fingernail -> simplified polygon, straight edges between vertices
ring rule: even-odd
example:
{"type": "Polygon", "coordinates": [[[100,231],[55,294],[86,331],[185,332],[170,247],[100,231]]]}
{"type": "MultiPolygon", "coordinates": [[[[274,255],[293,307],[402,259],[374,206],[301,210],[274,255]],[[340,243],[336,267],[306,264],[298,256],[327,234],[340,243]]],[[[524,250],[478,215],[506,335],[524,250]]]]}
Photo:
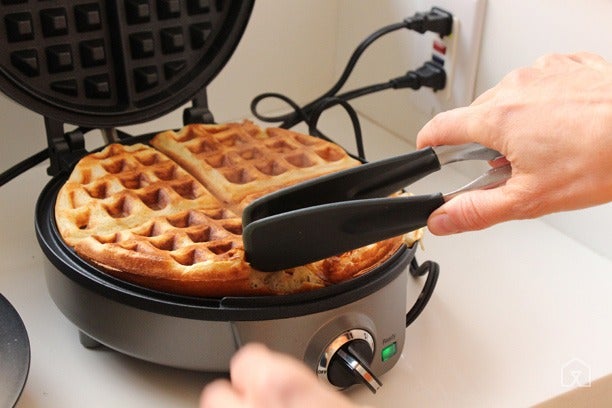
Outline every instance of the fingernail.
{"type": "Polygon", "coordinates": [[[460,231],[459,229],[448,214],[444,212],[434,214],[429,218],[428,223],[428,227],[431,232],[436,235],[447,235],[457,233],[460,231]]]}

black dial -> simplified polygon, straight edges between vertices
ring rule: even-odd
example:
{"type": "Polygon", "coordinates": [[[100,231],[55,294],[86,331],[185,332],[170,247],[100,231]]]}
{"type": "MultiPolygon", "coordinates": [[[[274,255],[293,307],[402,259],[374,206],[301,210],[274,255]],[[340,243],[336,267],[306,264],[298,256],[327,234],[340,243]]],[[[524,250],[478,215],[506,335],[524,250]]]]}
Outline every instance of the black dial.
{"type": "Polygon", "coordinates": [[[382,385],[378,379],[374,376],[369,368],[369,365],[373,358],[373,351],[370,347],[367,341],[359,339],[350,341],[343,346],[335,353],[330,362],[327,375],[330,383],[341,388],[345,388],[360,382],[364,383],[372,392],[376,392],[378,388],[382,385]]]}
{"type": "Polygon", "coordinates": [[[374,345],[372,337],[367,331],[359,329],[354,329],[341,335],[330,344],[323,354],[320,361],[318,369],[319,376],[324,378],[331,384],[339,388],[346,388],[354,384],[360,383],[364,383],[372,392],[376,392],[382,384],[372,372],[369,366],[373,360],[374,354],[374,345]]]}

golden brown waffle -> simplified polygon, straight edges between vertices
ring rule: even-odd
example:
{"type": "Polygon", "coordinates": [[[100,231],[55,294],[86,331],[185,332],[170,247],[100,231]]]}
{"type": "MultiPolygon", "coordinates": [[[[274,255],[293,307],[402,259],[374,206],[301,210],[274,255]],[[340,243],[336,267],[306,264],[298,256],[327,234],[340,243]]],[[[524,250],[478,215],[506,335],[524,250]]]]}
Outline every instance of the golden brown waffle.
{"type": "Polygon", "coordinates": [[[113,144],[80,160],[67,181],[58,193],[55,210],[58,229],[65,242],[78,254],[109,273],[124,280],[161,291],[200,296],[213,296],[296,293],[344,281],[370,270],[392,254],[401,244],[401,238],[391,239],[304,266],[274,273],[260,272],[250,268],[244,257],[240,211],[247,202],[268,192],[320,175],[359,164],[336,145],[308,136],[280,129],[261,130],[249,121],[240,124],[212,125],[190,125],[178,132],[167,131],[158,135],[151,142],[158,150],[142,144],[128,146],[113,144]]]}
{"type": "Polygon", "coordinates": [[[182,210],[194,208],[213,209],[221,208],[220,203],[194,178],[162,153],[142,144],[128,146],[113,144],[101,151],[82,158],[59,193],[56,202],[56,219],[59,231],[65,241],[70,245],[74,245],[77,241],[94,233],[102,235],[116,232],[142,225],[144,221],[156,216],[174,214],[182,210]]]}
{"type": "Polygon", "coordinates": [[[159,134],[151,141],[152,145],[166,154],[186,169],[219,199],[240,212],[248,202],[266,193],[312,178],[358,165],[358,161],[348,156],[344,150],[338,146],[318,138],[279,128],[269,128],[264,131],[251,122],[246,121],[241,124],[234,123],[218,125],[197,125],[185,127],[180,132],[168,131],[159,134]]]}
{"type": "Polygon", "coordinates": [[[191,279],[227,280],[227,276],[248,278],[248,267],[245,263],[241,239],[241,219],[227,209],[194,178],[162,153],[142,144],[130,146],[112,144],[100,152],[82,158],[58,194],[55,210],[57,227],[65,242],[74,248],[79,255],[130,281],[153,279],[160,282],[174,275],[174,281],[184,273],[191,279]]]}

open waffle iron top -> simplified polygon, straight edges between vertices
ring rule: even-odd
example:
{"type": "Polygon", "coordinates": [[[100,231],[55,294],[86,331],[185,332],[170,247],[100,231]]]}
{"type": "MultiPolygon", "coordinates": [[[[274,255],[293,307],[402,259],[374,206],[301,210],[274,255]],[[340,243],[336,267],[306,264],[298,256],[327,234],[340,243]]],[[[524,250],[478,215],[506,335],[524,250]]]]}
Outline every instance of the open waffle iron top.
{"type": "Polygon", "coordinates": [[[0,19],[0,90],[21,104],[47,117],[63,123],[100,128],[146,122],[173,110],[191,99],[217,75],[233,53],[246,27],[253,6],[254,0],[129,0],[107,1],[77,0],[73,1],[1,0],[0,19]]]}

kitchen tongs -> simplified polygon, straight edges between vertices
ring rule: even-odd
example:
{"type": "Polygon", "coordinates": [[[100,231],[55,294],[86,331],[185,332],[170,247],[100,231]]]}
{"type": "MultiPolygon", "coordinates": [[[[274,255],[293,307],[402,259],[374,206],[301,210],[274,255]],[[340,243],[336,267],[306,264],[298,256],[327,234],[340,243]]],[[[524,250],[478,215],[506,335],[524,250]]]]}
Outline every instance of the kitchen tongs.
{"type": "Polygon", "coordinates": [[[470,183],[455,191],[447,194],[438,193],[427,195],[387,197],[410,184],[440,169],[442,165],[465,160],[492,160],[503,156],[498,152],[474,143],[462,145],[430,147],[395,157],[365,164],[346,170],[301,183],[275,192],[256,200],[244,209],[242,218],[244,246],[247,260],[253,268],[263,271],[274,271],[302,265],[424,227],[430,214],[448,200],[460,193],[471,190],[491,188],[504,183],[511,176],[511,168],[509,164],[491,169],[470,183]]]}

